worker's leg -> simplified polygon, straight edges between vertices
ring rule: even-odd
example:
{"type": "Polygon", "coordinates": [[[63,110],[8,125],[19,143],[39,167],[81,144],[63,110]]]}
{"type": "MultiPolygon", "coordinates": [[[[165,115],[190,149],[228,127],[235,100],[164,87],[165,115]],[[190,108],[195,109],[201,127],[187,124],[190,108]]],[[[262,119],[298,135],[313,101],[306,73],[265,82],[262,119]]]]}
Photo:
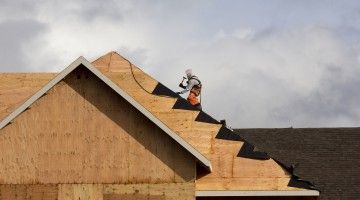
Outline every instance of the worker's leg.
{"type": "Polygon", "coordinates": [[[197,109],[202,110],[202,107],[200,103],[196,104],[195,106],[197,109]]]}

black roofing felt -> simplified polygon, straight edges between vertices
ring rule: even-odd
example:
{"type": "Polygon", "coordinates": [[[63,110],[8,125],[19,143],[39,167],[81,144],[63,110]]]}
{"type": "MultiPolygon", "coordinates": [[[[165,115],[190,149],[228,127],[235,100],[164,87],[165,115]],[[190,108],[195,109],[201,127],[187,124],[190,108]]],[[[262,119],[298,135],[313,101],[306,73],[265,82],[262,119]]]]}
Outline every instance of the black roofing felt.
{"type": "Polygon", "coordinates": [[[175,93],[175,92],[168,88],[164,85],[159,82],[153,91],[152,94],[159,95],[167,96],[176,98],[180,96],[179,95],[175,93]]]}
{"type": "Polygon", "coordinates": [[[194,110],[199,110],[194,106],[190,104],[187,100],[181,97],[181,96],[165,86],[159,82],[152,92],[152,94],[162,96],[167,96],[177,98],[177,100],[174,105],[173,108],[174,109],[194,110]]]}
{"type": "Polygon", "coordinates": [[[309,181],[314,184],[316,189],[320,190],[320,199],[360,199],[360,147],[359,143],[360,139],[360,128],[309,128],[297,129],[288,128],[284,129],[240,129],[234,130],[242,137],[249,142],[267,153],[286,169],[294,174],[288,186],[293,186],[307,188],[312,186],[306,181],[309,181]]]}
{"type": "Polygon", "coordinates": [[[175,103],[173,107],[173,109],[179,109],[190,110],[194,110],[196,111],[200,109],[198,109],[194,106],[190,104],[187,100],[181,97],[179,97],[175,103]]]}
{"type": "Polygon", "coordinates": [[[288,184],[288,186],[293,187],[307,189],[319,189],[315,187],[312,182],[304,180],[303,180],[299,177],[295,175],[292,175],[292,176],[288,184]]]}
{"type": "Polygon", "coordinates": [[[206,113],[202,111],[201,111],[196,118],[195,121],[210,123],[215,124],[221,124],[220,122],[213,118],[209,115],[206,113]]]}
{"type": "Polygon", "coordinates": [[[244,141],[244,139],[239,136],[239,135],[235,133],[231,130],[224,126],[222,126],[219,131],[215,138],[220,139],[236,141],[244,141]]]}
{"type": "Polygon", "coordinates": [[[255,151],[255,147],[251,144],[245,141],[240,150],[240,151],[237,156],[240,157],[248,158],[253,159],[262,160],[266,160],[270,159],[269,155],[265,152],[257,151],[255,151]]]}

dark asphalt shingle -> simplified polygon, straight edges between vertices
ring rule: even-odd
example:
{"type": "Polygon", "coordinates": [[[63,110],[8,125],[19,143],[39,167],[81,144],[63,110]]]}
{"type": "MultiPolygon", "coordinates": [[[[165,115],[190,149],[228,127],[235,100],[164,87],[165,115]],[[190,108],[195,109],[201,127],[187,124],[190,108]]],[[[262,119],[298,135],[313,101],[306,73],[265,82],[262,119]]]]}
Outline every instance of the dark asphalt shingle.
{"type": "Polygon", "coordinates": [[[360,128],[286,128],[282,129],[237,129],[236,132],[259,149],[268,153],[271,157],[276,159],[288,166],[297,164],[294,170],[294,174],[298,175],[302,179],[312,182],[316,188],[320,190],[320,199],[360,199],[360,132],[360,128]]]}

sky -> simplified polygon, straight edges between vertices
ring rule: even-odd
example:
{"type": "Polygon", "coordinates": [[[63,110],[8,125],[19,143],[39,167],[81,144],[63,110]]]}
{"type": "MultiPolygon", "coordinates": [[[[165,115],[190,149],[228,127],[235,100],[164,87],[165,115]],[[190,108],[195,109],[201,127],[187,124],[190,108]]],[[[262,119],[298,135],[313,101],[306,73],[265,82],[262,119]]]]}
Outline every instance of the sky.
{"type": "Polygon", "coordinates": [[[131,0],[115,1],[111,0],[55,1],[31,0],[0,0],[0,72],[59,72],[81,55],[91,61],[108,52],[115,51],[124,56],[155,78],[175,91],[180,91],[179,84],[186,69],[191,68],[203,83],[202,102],[204,111],[218,119],[225,119],[232,128],[298,127],[347,127],[360,125],[360,33],[360,1],[354,0],[304,0],[300,1],[290,0],[174,0],[170,1],[150,0],[131,0]]]}

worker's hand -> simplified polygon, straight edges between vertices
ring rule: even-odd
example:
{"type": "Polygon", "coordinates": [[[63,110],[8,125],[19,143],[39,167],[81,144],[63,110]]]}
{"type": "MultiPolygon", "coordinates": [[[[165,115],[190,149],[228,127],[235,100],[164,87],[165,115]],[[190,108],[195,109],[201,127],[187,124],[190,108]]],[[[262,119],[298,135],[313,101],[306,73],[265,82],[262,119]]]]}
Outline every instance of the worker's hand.
{"type": "Polygon", "coordinates": [[[184,86],[182,82],[181,84],[180,82],[179,87],[185,89],[187,87],[185,86],[184,86]]]}

